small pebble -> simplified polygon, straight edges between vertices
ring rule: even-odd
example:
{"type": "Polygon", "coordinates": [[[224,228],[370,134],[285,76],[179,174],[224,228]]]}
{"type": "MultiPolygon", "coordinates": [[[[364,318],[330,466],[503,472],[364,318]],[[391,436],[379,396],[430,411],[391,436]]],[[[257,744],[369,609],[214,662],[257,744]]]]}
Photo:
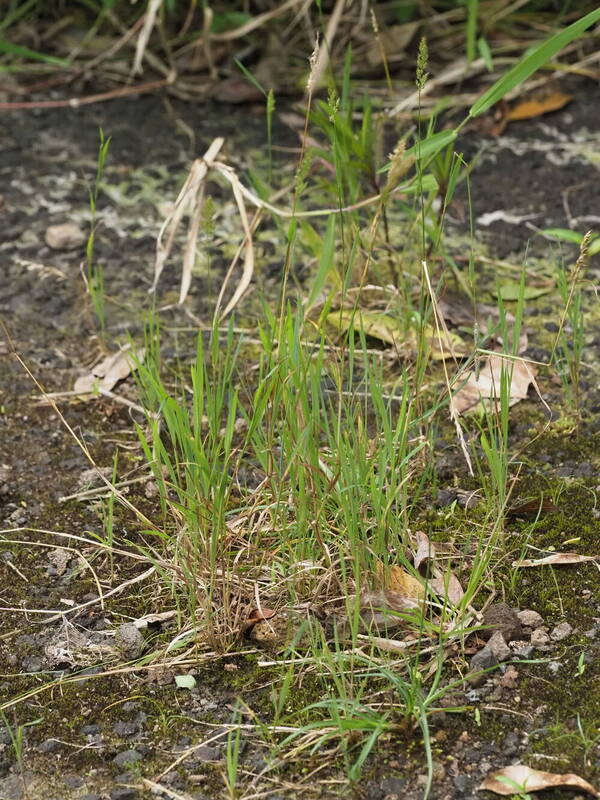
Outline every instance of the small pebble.
{"type": "Polygon", "coordinates": [[[569,636],[573,631],[572,626],[567,622],[562,622],[556,626],[550,633],[550,637],[553,641],[558,642],[563,640],[569,636]]]}
{"type": "Polygon", "coordinates": [[[122,657],[128,660],[136,660],[142,653],[145,645],[145,641],[143,636],[133,623],[126,623],[119,626],[115,634],[115,645],[122,657]]]}
{"type": "Polygon", "coordinates": [[[526,609],[518,612],[517,616],[522,625],[534,629],[541,627],[543,624],[543,618],[536,610],[526,609]]]}
{"type": "Polygon", "coordinates": [[[50,226],[46,229],[45,236],[46,244],[53,249],[58,250],[69,250],[83,245],[87,238],[85,234],[77,224],[68,222],[66,223],[50,226]]]}
{"type": "Polygon", "coordinates": [[[535,647],[543,647],[547,645],[550,641],[548,633],[547,628],[541,627],[535,630],[534,630],[531,636],[531,644],[535,647]]]}
{"type": "Polygon", "coordinates": [[[485,638],[490,638],[495,631],[500,631],[507,642],[522,638],[522,625],[515,611],[505,603],[497,603],[488,607],[483,615],[483,623],[488,628],[480,633],[485,638]]]}
{"type": "Polygon", "coordinates": [[[142,755],[136,750],[130,749],[131,750],[126,750],[119,753],[114,757],[113,762],[118,766],[125,766],[128,764],[136,763],[142,759],[142,755]]]}
{"type": "Polygon", "coordinates": [[[498,662],[502,662],[511,657],[512,653],[500,631],[496,631],[489,640],[486,647],[489,648],[498,662]]]}

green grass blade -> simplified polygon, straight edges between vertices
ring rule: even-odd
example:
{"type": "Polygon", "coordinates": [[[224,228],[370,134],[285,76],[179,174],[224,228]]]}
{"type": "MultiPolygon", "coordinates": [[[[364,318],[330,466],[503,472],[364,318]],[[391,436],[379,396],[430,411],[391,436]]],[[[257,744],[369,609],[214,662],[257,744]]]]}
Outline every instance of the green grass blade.
{"type": "Polygon", "coordinates": [[[57,66],[66,67],[70,64],[68,61],[44,54],[19,45],[14,44],[4,39],[0,39],[0,52],[8,54],[17,57],[32,60],[40,61],[57,66]]]}
{"type": "Polygon", "coordinates": [[[473,118],[483,113],[505,96],[511,90],[524,81],[545,64],[557,53],[592,25],[600,19],[600,7],[553,36],[541,44],[525,57],[503,76],[474,103],[469,112],[469,117],[473,118]]]}
{"type": "Polygon", "coordinates": [[[473,61],[475,56],[475,50],[477,26],[477,17],[479,6],[479,0],[467,0],[467,12],[466,35],[466,53],[468,62],[473,61]]]}
{"type": "Polygon", "coordinates": [[[328,276],[332,273],[334,262],[335,236],[336,230],[336,217],[332,214],[328,220],[327,227],[323,241],[319,267],[310,292],[307,303],[307,308],[311,308],[319,296],[324,286],[328,276]]]}
{"type": "Polygon", "coordinates": [[[406,156],[413,156],[417,159],[426,159],[434,156],[454,141],[457,136],[457,130],[444,130],[427,137],[414,145],[406,151],[406,156]]]}

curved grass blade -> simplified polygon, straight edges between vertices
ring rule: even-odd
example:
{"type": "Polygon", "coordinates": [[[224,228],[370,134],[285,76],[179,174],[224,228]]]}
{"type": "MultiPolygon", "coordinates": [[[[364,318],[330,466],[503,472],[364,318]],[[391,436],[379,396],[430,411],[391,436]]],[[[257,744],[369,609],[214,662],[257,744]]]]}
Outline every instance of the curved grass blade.
{"type": "Polygon", "coordinates": [[[526,56],[494,84],[474,103],[469,112],[469,118],[475,117],[483,113],[496,103],[510,91],[529,77],[552,58],[557,53],[592,25],[600,19],[600,7],[580,19],[542,43],[526,56]]]}

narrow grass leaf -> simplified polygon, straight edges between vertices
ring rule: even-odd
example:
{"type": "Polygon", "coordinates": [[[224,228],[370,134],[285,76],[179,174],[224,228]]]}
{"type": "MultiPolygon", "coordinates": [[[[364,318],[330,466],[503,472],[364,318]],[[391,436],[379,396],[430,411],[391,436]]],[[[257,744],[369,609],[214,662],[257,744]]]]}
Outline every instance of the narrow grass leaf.
{"type": "Polygon", "coordinates": [[[545,229],[541,232],[546,236],[559,240],[579,244],[583,240],[583,235],[579,232],[568,229],[563,229],[558,228],[554,229],[545,229]]]}
{"type": "Polygon", "coordinates": [[[321,246],[321,255],[319,265],[307,302],[307,308],[310,308],[316,301],[322,291],[328,276],[333,276],[338,278],[336,282],[339,288],[340,284],[339,277],[335,275],[335,271],[333,270],[336,226],[336,217],[332,215],[328,219],[326,231],[321,246]]]}
{"type": "Polygon", "coordinates": [[[411,156],[418,160],[432,157],[436,155],[455,140],[457,136],[457,130],[446,130],[435,133],[419,142],[418,142],[406,151],[406,156],[411,156]]]}
{"type": "Polygon", "coordinates": [[[69,65],[68,61],[36,51],[30,49],[26,47],[14,44],[4,39],[0,39],[0,52],[6,53],[13,56],[42,62],[58,66],[65,67],[69,65]]]}
{"type": "Polygon", "coordinates": [[[469,117],[473,118],[483,113],[505,96],[510,91],[529,77],[548,62],[556,54],[593,24],[600,20],[600,7],[548,39],[533,50],[530,54],[526,56],[494,84],[474,103],[469,112],[469,117]]]}

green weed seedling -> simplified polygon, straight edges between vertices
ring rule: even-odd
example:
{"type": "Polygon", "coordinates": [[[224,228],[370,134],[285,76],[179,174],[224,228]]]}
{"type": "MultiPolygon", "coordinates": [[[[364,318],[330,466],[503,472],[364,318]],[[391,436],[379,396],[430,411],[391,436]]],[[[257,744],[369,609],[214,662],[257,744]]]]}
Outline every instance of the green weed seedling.
{"type": "Polygon", "coordinates": [[[238,707],[233,711],[232,726],[228,733],[226,743],[226,766],[224,776],[228,800],[236,800],[239,796],[237,787],[238,783],[239,764],[239,760],[241,753],[241,712],[238,707]]]}
{"type": "Polygon", "coordinates": [[[104,283],[104,271],[101,265],[96,264],[94,255],[97,213],[97,204],[101,182],[110,143],[110,137],[105,138],[104,131],[100,128],[100,143],[98,152],[96,174],[95,179],[89,190],[89,203],[91,219],[91,227],[86,246],[86,285],[96,317],[100,326],[101,333],[104,334],[106,323],[105,290],[104,283]]]}
{"type": "Polygon", "coordinates": [[[557,286],[562,302],[563,310],[553,350],[553,359],[562,382],[569,404],[574,410],[575,415],[579,419],[581,412],[581,374],[584,343],[585,323],[583,308],[583,285],[590,254],[590,246],[592,242],[592,232],[590,231],[581,239],[579,255],[570,275],[561,266],[557,272],[557,286]]]}
{"type": "Polygon", "coordinates": [[[24,774],[24,762],[23,755],[25,735],[26,729],[43,722],[43,718],[39,718],[30,722],[21,725],[16,722],[12,725],[10,723],[4,712],[0,709],[0,718],[9,736],[23,784],[23,793],[26,798],[29,797],[24,774]]]}

